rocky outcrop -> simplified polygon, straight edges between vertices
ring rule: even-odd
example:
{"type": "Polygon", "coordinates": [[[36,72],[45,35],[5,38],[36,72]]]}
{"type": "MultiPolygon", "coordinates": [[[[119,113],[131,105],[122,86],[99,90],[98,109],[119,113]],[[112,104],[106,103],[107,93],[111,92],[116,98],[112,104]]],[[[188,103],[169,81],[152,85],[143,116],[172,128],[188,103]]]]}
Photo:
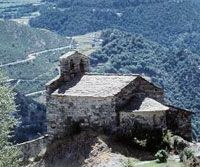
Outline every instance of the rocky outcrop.
{"type": "MultiPolygon", "coordinates": [[[[60,140],[55,141],[47,146],[46,152],[42,159],[31,162],[27,167],[114,167],[112,166],[119,167],[123,167],[122,162],[128,159],[124,155],[117,153],[113,147],[119,147],[118,143],[113,142],[115,141],[109,141],[111,140],[108,136],[98,133],[88,130],[90,131],[83,131],[80,133],[71,136],[71,138],[64,138],[60,140]]],[[[127,148],[123,149],[127,152],[127,148]]],[[[121,147],[119,150],[123,150],[121,147]]]]}

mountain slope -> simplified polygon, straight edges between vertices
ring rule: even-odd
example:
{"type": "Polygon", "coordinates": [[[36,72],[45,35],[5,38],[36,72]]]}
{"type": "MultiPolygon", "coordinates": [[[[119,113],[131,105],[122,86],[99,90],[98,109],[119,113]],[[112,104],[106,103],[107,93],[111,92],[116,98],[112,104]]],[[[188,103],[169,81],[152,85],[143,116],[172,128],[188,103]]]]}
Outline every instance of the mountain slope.
{"type": "Polygon", "coordinates": [[[69,44],[69,40],[63,37],[56,35],[56,34],[46,30],[36,29],[26,26],[18,24],[14,22],[8,21],[0,21],[0,55],[1,63],[4,64],[9,62],[13,62],[20,59],[25,59],[27,55],[28,54],[37,51],[39,51],[62,46],[65,46],[69,44]]]}
{"type": "Polygon", "coordinates": [[[194,32],[199,33],[200,27],[200,2],[197,0],[157,0],[153,1],[125,0],[124,1],[118,0],[108,0],[110,1],[100,0],[95,1],[93,0],[86,1],[82,0],[73,0],[69,1],[65,0],[56,1],[48,0],[45,5],[41,7],[40,16],[32,19],[30,23],[31,26],[45,28],[66,35],[72,35],[83,34],[108,28],[116,28],[130,32],[143,34],[145,37],[163,44],[170,45],[172,41],[177,38],[176,36],[180,34],[194,32]]]}
{"type": "Polygon", "coordinates": [[[10,79],[13,79],[13,83],[15,83],[15,88],[19,91],[25,93],[31,93],[39,91],[44,89],[44,84],[49,80],[53,78],[58,72],[56,68],[57,66],[58,59],[61,55],[69,50],[69,45],[71,44],[71,40],[46,30],[32,28],[27,26],[21,25],[14,22],[6,21],[0,21],[0,61],[1,59],[0,69],[4,70],[7,75],[10,79]]]}

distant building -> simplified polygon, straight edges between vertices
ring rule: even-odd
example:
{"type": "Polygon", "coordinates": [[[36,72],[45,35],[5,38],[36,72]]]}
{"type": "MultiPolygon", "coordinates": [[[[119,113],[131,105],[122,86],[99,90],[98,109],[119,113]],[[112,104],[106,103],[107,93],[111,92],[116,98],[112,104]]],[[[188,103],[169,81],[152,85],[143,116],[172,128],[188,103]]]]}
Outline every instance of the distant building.
{"type": "Polygon", "coordinates": [[[146,78],[139,75],[106,74],[95,74],[89,73],[89,58],[86,56],[76,51],[72,51],[64,55],[60,59],[60,75],[46,85],[47,93],[47,107],[48,133],[51,137],[58,138],[68,134],[73,128],[75,124],[83,128],[102,129],[111,132],[120,129],[126,130],[136,127],[141,129],[162,129],[160,130],[170,129],[173,133],[181,136],[186,139],[190,140],[192,139],[191,118],[192,112],[172,106],[166,105],[164,101],[164,91],[152,83],[146,78]]]}

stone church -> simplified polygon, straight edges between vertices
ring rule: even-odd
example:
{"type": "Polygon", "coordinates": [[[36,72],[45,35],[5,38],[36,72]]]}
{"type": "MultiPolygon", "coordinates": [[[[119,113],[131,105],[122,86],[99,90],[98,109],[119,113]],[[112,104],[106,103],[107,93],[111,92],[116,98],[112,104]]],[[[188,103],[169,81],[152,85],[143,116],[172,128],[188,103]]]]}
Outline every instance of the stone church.
{"type": "Polygon", "coordinates": [[[166,104],[164,100],[164,91],[146,78],[139,75],[107,74],[94,74],[89,72],[89,58],[86,56],[76,51],[72,51],[60,57],[60,75],[46,84],[47,98],[47,120],[48,118],[47,131],[48,135],[54,138],[58,138],[69,133],[75,125],[83,128],[104,129],[111,132],[119,128],[129,128],[140,125],[139,128],[160,129],[170,129],[175,134],[179,135],[188,140],[192,139],[191,119],[192,113],[189,111],[172,106],[166,104]]]}

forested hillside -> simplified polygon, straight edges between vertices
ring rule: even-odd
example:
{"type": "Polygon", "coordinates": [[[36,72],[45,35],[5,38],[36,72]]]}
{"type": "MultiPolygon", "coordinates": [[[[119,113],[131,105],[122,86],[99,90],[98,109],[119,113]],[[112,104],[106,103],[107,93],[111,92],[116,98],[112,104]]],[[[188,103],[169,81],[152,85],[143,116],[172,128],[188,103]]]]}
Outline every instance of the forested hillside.
{"type": "Polygon", "coordinates": [[[10,142],[11,135],[13,128],[17,125],[18,121],[14,116],[13,113],[15,111],[16,107],[14,101],[14,93],[10,87],[4,83],[5,76],[0,72],[0,142],[0,166],[3,167],[7,166],[10,167],[20,167],[21,157],[20,153],[21,154],[19,149],[13,145],[14,144],[10,142]]]}
{"type": "MultiPolygon", "coordinates": [[[[200,57],[186,49],[175,50],[169,49],[146,39],[140,35],[134,35],[124,32],[117,30],[107,30],[102,33],[102,37],[103,41],[102,48],[98,51],[92,54],[92,61],[93,71],[100,72],[117,73],[115,72],[124,73],[137,73],[145,75],[150,76],[155,83],[160,86],[164,88],[166,93],[166,99],[169,103],[198,112],[200,108],[200,85],[199,87],[200,79],[200,57]]],[[[194,135],[199,137],[200,122],[198,119],[198,114],[194,118],[194,135]]]]}
{"type": "MultiPolygon", "coordinates": [[[[195,36],[199,36],[200,28],[200,2],[197,0],[130,0],[108,0],[110,1],[100,0],[95,1],[93,0],[84,1],[86,0],[61,0],[57,1],[51,0],[46,0],[51,2],[41,6],[40,12],[40,16],[32,19],[30,24],[35,27],[46,28],[50,30],[55,31],[63,35],[73,35],[82,34],[99,30],[102,30],[106,28],[115,28],[129,32],[142,34],[149,39],[156,41],[162,44],[170,45],[170,47],[175,39],[180,46],[180,43],[186,34],[188,39],[188,33],[196,32],[195,36]]],[[[190,46],[195,43],[193,41],[190,46]]]]}

